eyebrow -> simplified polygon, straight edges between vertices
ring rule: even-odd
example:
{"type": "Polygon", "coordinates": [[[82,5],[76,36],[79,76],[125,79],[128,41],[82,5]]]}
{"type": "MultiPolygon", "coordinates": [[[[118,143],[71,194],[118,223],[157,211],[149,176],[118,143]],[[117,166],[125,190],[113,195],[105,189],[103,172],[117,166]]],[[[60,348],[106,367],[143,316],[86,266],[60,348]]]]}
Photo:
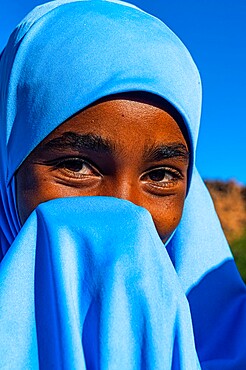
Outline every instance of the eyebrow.
{"type": "Polygon", "coordinates": [[[154,146],[153,146],[147,150],[145,154],[146,158],[150,161],[160,161],[166,159],[174,158],[178,158],[182,160],[183,162],[188,163],[189,161],[190,154],[185,145],[181,143],[172,143],[170,144],[162,144],[154,146]]]}
{"type": "MultiPolygon", "coordinates": [[[[79,152],[85,150],[90,150],[95,152],[102,153],[110,154],[115,151],[115,147],[113,143],[99,135],[94,134],[90,133],[84,134],[80,134],[73,132],[69,131],[64,133],[60,136],[53,139],[44,144],[43,148],[46,150],[54,150],[63,151],[69,149],[79,152]]],[[[184,144],[180,143],[173,143],[169,144],[164,144],[154,145],[149,148],[145,148],[144,157],[149,161],[160,161],[165,159],[174,158],[179,158],[186,163],[190,162],[189,161],[189,152],[184,144]]]]}
{"type": "Polygon", "coordinates": [[[65,132],[60,136],[51,140],[44,144],[44,149],[51,150],[55,150],[62,151],[67,149],[71,149],[77,151],[90,150],[98,152],[112,153],[114,149],[112,143],[105,139],[100,136],[91,133],[85,134],[80,134],[73,132],[65,132]]]}

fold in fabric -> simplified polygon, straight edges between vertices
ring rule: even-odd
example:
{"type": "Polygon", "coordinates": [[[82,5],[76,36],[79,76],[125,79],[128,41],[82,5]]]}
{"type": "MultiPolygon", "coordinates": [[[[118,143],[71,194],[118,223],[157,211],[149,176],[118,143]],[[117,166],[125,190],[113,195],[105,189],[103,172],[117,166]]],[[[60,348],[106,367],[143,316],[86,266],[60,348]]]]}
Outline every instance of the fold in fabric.
{"type": "Polygon", "coordinates": [[[2,262],[0,273],[1,282],[0,301],[0,353],[1,369],[128,369],[200,369],[196,353],[188,304],[170,259],[157,233],[150,214],[144,209],[129,202],[113,198],[101,197],[82,197],[53,200],[41,205],[32,214],[24,226],[2,262]]]}
{"type": "Polygon", "coordinates": [[[201,83],[198,71],[188,51],[175,34],[158,19],[126,3],[107,0],[58,0],[37,7],[16,27],[0,57],[0,314],[0,369],[78,368],[157,369],[197,369],[193,338],[201,367],[206,370],[246,370],[246,290],[238,272],[208,192],[195,167],[195,153],[201,112],[201,83]],[[68,118],[105,96],[130,91],[142,91],[159,96],[167,101],[181,114],[187,129],[190,144],[189,189],[181,221],[169,243],[164,247],[158,237],[148,213],[124,201],[100,198],[55,200],[39,206],[21,228],[18,218],[15,195],[15,174],[21,164],[41,141],[68,118]]]}
{"type": "Polygon", "coordinates": [[[196,347],[202,369],[209,370],[246,370],[246,346],[245,342],[246,320],[246,292],[245,285],[238,271],[218,219],[209,193],[196,170],[194,171],[190,191],[185,203],[182,219],[172,239],[166,247],[173,263],[183,289],[186,293],[190,306],[196,347]]]}

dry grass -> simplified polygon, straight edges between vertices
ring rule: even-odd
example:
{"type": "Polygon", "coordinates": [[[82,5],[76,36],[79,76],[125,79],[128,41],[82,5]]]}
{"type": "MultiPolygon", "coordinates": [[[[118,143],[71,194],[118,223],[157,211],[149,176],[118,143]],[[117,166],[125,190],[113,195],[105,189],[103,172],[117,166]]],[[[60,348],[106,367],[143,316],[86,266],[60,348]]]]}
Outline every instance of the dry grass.
{"type": "Polygon", "coordinates": [[[214,202],[215,207],[221,223],[229,244],[243,236],[246,230],[246,187],[239,184],[233,181],[226,182],[218,181],[205,181],[214,202]]]}
{"type": "Polygon", "coordinates": [[[233,181],[226,182],[216,181],[205,181],[214,202],[215,207],[221,223],[227,239],[230,245],[235,258],[235,261],[243,279],[246,283],[246,187],[238,184],[233,181]]]}

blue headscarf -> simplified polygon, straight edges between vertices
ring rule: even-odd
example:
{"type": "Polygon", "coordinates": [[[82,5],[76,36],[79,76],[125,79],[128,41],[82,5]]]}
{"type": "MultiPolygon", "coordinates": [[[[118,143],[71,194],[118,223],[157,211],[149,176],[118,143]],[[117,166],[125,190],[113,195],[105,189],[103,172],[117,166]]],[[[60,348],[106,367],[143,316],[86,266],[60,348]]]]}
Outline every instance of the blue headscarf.
{"type": "Polygon", "coordinates": [[[246,369],[246,351],[243,344],[246,325],[245,288],[240,278],[207,191],[195,167],[195,155],[201,108],[201,85],[198,71],[188,51],[179,39],[161,21],[133,6],[119,1],[97,0],[63,1],[57,0],[34,9],[15,30],[1,56],[0,67],[1,84],[0,135],[0,276],[0,367],[2,362],[4,368],[95,368],[136,369],[142,367],[148,369],[199,369],[198,357],[203,369],[246,369]],[[46,136],[69,117],[104,96],[128,91],[144,91],[160,96],[173,105],[183,118],[188,132],[191,154],[189,189],[181,222],[165,249],[158,237],[148,212],[125,201],[100,197],[55,200],[39,205],[21,229],[15,199],[15,172],[30,153],[46,136]]]}

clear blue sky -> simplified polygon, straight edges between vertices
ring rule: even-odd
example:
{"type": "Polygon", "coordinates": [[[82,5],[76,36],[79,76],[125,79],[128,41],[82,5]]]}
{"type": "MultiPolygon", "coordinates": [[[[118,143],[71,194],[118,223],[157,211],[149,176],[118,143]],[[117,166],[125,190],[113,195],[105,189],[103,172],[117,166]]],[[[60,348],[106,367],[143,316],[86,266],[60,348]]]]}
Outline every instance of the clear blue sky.
{"type": "MultiPolygon", "coordinates": [[[[203,178],[210,179],[233,179],[246,184],[246,59],[246,0],[128,0],[132,3],[159,17],[178,35],[188,48],[199,68],[203,84],[203,107],[197,164],[203,178]]],[[[0,0],[0,50],[4,47],[10,33],[16,24],[35,6],[45,2],[41,0],[0,0]]]]}

